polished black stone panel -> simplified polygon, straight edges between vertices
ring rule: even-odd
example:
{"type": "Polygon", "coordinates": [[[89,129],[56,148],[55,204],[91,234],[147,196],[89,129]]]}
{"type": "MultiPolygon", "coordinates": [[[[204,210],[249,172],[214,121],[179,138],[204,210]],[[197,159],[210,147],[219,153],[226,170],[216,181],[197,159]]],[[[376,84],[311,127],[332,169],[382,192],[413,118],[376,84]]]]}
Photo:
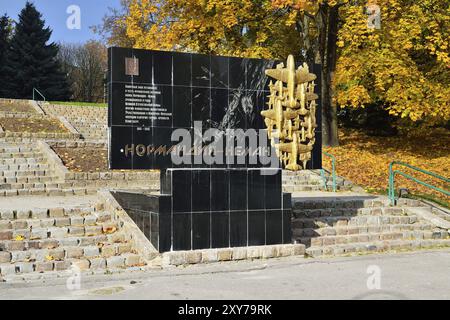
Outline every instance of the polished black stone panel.
{"type": "Polygon", "coordinates": [[[172,185],[173,211],[174,213],[183,212],[192,212],[192,170],[174,170],[172,173],[172,185]]]}
{"type": "Polygon", "coordinates": [[[278,209],[282,207],[282,178],[280,174],[274,175],[267,175],[263,176],[264,178],[264,185],[265,205],[265,209],[269,210],[274,209],[278,209]]]}
{"type": "Polygon", "coordinates": [[[247,211],[230,211],[230,243],[231,247],[242,247],[248,245],[248,218],[247,211]]]}
{"type": "Polygon", "coordinates": [[[254,246],[265,245],[266,239],[266,214],[265,210],[248,210],[248,246],[254,246]]]}
{"type": "Polygon", "coordinates": [[[210,211],[206,212],[192,212],[192,236],[193,250],[200,249],[210,248],[211,246],[210,235],[211,237],[211,212],[210,211]]]}
{"type": "Polygon", "coordinates": [[[248,173],[247,170],[229,170],[230,178],[230,210],[238,210],[247,209],[247,177],[248,173]]]}
{"type": "Polygon", "coordinates": [[[158,51],[153,51],[153,74],[154,84],[159,85],[168,85],[168,86],[172,85],[172,54],[168,52],[158,51]]]}
{"type": "Polygon", "coordinates": [[[184,53],[172,53],[173,57],[173,84],[176,86],[191,86],[192,82],[192,55],[184,53]]]}
{"type": "Polygon", "coordinates": [[[135,193],[115,192],[114,196],[156,248],[161,252],[173,250],[183,250],[232,247],[252,245],[291,243],[291,194],[281,194],[281,170],[276,171],[274,176],[267,174],[274,170],[238,169],[169,169],[161,174],[161,188],[163,194],[158,196],[135,193]],[[256,196],[250,203],[251,194],[256,196]],[[254,203],[259,198],[261,204],[254,203]],[[248,208],[252,202],[253,209],[248,208]],[[274,196],[278,200],[271,200],[274,196]]]}
{"type": "Polygon", "coordinates": [[[238,58],[229,58],[229,87],[233,89],[242,89],[242,90],[246,88],[246,60],[238,58]]]}
{"type": "Polygon", "coordinates": [[[192,85],[195,87],[210,87],[211,85],[210,80],[211,82],[211,57],[204,55],[192,55],[192,85]]]}
{"type": "Polygon", "coordinates": [[[228,127],[226,125],[227,118],[226,118],[228,106],[229,105],[228,100],[228,90],[224,89],[219,89],[213,88],[211,91],[211,113],[210,117],[211,123],[211,127],[216,129],[223,130],[228,127]]]}
{"type": "MultiPolygon", "coordinates": [[[[264,210],[266,205],[265,182],[265,176],[261,174],[261,170],[249,170],[248,173],[247,196],[248,197],[247,206],[248,210],[264,210]]],[[[270,195],[266,195],[271,197],[275,195],[272,194],[270,195]]]]}
{"type": "Polygon", "coordinates": [[[192,228],[192,213],[180,213],[174,212],[172,216],[173,222],[173,250],[177,251],[188,250],[192,250],[192,234],[191,236],[192,228]]]}
{"type": "MultiPolygon", "coordinates": [[[[124,134],[118,127],[145,128],[151,135],[124,135],[129,139],[128,144],[142,144],[148,146],[154,143],[153,138],[158,128],[169,128],[173,131],[180,128],[192,129],[195,121],[202,121],[202,129],[216,128],[223,131],[227,129],[264,129],[265,126],[261,111],[267,108],[267,100],[269,79],[265,74],[265,69],[274,67],[276,62],[271,60],[235,58],[183,53],[116,48],[110,48],[108,52],[108,81],[109,99],[108,122],[112,137],[124,134]]],[[[111,157],[110,169],[160,169],[186,167],[193,167],[189,164],[175,164],[170,157],[148,161],[134,157],[131,163],[122,157],[111,157]]],[[[318,137],[310,167],[316,169],[321,167],[321,139],[318,137]]],[[[234,164],[222,165],[214,164],[214,167],[242,168],[251,167],[267,167],[260,162],[256,164],[235,162],[234,164]]],[[[110,154],[116,154],[118,149],[123,149],[123,145],[117,145],[111,139],[110,154]]],[[[194,165],[195,168],[209,168],[209,164],[203,161],[194,165]]],[[[320,123],[321,111],[318,107],[317,114],[318,123],[320,123]]],[[[171,141],[166,141],[165,145],[172,146],[171,141]]],[[[321,70],[314,67],[317,74],[321,70]]],[[[320,125],[317,131],[321,132],[320,125]]]]}
{"type": "Polygon", "coordinates": [[[230,207],[230,188],[231,190],[230,181],[230,170],[210,170],[211,178],[211,211],[217,211],[221,212],[224,211],[228,211],[230,207]]]}
{"type": "Polygon", "coordinates": [[[211,87],[216,88],[229,88],[229,57],[222,57],[218,56],[211,58],[211,87]]]}
{"type": "Polygon", "coordinates": [[[266,210],[266,244],[271,245],[283,243],[283,210],[266,210]]]}
{"type": "Polygon", "coordinates": [[[211,127],[211,88],[192,88],[192,120],[193,122],[197,121],[201,121],[203,129],[207,129],[211,127]]]}
{"type": "Polygon", "coordinates": [[[211,187],[210,170],[192,170],[192,188],[191,186],[192,193],[192,212],[203,212],[207,211],[207,212],[211,211],[211,187]]]}
{"type": "MultiPolygon", "coordinates": [[[[172,215],[168,214],[162,214],[164,215],[159,214],[159,236],[158,243],[159,245],[157,249],[161,252],[166,252],[171,250],[172,246],[172,215]]],[[[156,239],[154,239],[153,234],[152,232],[152,235],[151,242],[155,244],[156,239]]]]}
{"type": "Polygon", "coordinates": [[[192,125],[192,91],[190,87],[173,87],[173,128],[190,128],[192,125]]]}
{"type": "Polygon", "coordinates": [[[113,192],[113,196],[124,209],[144,234],[151,242],[155,248],[161,252],[170,251],[172,242],[171,201],[171,196],[160,196],[146,195],[137,193],[121,192],[113,192]]]}
{"type": "Polygon", "coordinates": [[[230,211],[211,211],[211,248],[225,248],[230,246],[230,211]]]}

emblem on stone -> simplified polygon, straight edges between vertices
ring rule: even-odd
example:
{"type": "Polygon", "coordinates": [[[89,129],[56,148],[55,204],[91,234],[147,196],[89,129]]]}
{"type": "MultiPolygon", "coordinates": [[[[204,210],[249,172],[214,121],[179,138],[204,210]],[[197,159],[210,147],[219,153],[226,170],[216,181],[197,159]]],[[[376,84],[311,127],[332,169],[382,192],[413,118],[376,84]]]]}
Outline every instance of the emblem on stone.
{"type": "Polygon", "coordinates": [[[317,106],[316,101],[319,97],[314,92],[316,75],[309,72],[309,67],[305,64],[296,70],[294,57],[290,55],[287,61],[287,66],[285,67],[284,63],[277,65],[276,69],[267,69],[265,74],[277,81],[270,80],[270,94],[268,104],[268,109],[261,112],[262,116],[264,117],[269,136],[278,156],[287,170],[296,171],[306,168],[307,164],[311,160],[313,147],[315,143],[316,115],[317,106]]]}
{"type": "Polygon", "coordinates": [[[129,76],[139,76],[139,60],[136,58],[125,58],[125,74],[129,76]]]}

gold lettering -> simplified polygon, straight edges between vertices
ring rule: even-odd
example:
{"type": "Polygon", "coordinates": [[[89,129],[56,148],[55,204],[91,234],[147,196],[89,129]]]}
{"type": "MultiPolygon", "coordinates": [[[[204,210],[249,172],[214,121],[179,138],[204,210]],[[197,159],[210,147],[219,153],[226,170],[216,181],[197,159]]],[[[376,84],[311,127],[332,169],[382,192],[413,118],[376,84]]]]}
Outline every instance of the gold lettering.
{"type": "Polygon", "coordinates": [[[136,152],[139,157],[141,157],[145,155],[146,153],[146,149],[147,149],[145,145],[144,145],[141,144],[136,147],[136,152]]]}
{"type": "Polygon", "coordinates": [[[132,157],[133,157],[135,153],[135,146],[133,143],[131,146],[127,145],[125,147],[125,156],[128,157],[129,155],[130,152],[132,157]]]}

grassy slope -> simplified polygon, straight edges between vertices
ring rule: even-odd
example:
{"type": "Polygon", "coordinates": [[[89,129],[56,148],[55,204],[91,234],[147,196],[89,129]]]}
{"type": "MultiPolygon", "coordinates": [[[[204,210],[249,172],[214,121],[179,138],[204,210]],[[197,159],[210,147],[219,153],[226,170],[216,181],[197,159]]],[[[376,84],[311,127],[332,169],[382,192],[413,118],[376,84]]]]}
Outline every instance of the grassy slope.
{"type": "Polygon", "coordinates": [[[51,104],[60,105],[79,106],[88,106],[103,107],[107,107],[107,104],[105,103],[97,103],[79,102],[65,102],[57,101],[48,102],[51,104]]]}

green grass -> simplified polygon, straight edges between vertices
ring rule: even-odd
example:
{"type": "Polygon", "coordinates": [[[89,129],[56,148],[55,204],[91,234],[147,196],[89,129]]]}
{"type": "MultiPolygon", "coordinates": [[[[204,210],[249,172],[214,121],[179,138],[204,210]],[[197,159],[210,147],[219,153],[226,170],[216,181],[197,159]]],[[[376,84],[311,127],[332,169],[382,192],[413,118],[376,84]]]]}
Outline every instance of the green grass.
{"type": "Polygon", "coordinates": [[[58,101],[51,101],[50,104],[60,105],[77,106],[87,106],[102,107],[106,107],[108,106],[107,103],[94,103],[86,102],[82,102],[64,101],[66,102],[58,101]]]}

